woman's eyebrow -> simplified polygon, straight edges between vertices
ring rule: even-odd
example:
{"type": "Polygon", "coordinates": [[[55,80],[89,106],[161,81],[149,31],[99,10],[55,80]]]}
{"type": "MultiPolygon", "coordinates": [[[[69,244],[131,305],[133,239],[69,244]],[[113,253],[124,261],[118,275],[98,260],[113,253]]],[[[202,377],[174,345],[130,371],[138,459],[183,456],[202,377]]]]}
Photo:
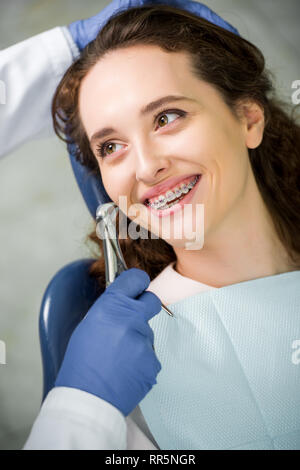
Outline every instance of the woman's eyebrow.
{"type": "MultiPolygon", "coordinates": [[[[177,95],[169,95],[160,98],[156,100],[149,103],[140,110],[140,116],[144,116],[152,112],[161,106],[168,103],[178,101],[183,101],[183,100],[187,101],[196,102],[196,100],[188,97],[177,95]]],[[[115,132],[117,132],[114,128],[110,127],[106,127],[95,132],[92,136],[90,140],[90,144],[92,145],[94,141],[98,140],[107,136],[115,132]]]]}

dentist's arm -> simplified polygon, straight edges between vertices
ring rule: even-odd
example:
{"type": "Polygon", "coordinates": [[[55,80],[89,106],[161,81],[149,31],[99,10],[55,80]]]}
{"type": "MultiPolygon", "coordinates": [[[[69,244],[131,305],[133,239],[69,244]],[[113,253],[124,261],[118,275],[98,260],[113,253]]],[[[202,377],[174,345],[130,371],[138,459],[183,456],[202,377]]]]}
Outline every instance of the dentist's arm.
{"type": "Polygon", "coordinates": [[[148,322],[161,311],[161,302],[154,293],[145,291],[151,281],[147,273],[137,268],[132,268],[121,273],[96,301],[71,335],[62,364],[55,382],[55,386],[49,393],[35,422],[29,437],[23,450],[54,450],[113,449],[126,450],[127,439],[125,418],[131,413],[156,383],[156,377],[161,369],[161,365],[154,351],[154,334],[148,322]]]}
{"type": "Polygon", "coordinates": [[[0,157],[10,152],[29,139],[53,134],[51,112],[51,101],[56,88],[64,73],[72,63],[79,51],[67,27],[57,27],[0,51],[0,85],[1,89],[0,102],[0,157]]]}
{"type": "Polygon", "coordinates": [[[130,8],[151,4],[153,0],[114,0],[96,15],[90,18],[73,22],[67,27],[57,27],[0,51],[0,157],[10,152],[29,139],[53,135],[51,112],[51,103],[56,88],[66,70],[79,55],[81,50],[90,42],[95,39],[98,33],[105,25],[113,15],[130,8]]]}

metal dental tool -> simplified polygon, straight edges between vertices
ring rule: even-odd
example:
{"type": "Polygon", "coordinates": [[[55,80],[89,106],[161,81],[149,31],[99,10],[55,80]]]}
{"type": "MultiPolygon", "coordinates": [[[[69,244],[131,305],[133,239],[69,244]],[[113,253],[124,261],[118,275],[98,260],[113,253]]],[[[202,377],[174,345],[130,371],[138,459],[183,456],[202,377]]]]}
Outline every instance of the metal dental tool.
{"type": "MultiPolygon", "coordinates": [[[[116,232],[116,216],[119,208],[114,202],[110,202],[99,205],[96,212],[96,232],[98,237],[103,240],[103,245],[105,262],[106,288],[110,285],[121,272],[128,269],[120,248],[119,241],[116,232]]],[[[174,317],[173,313],[168,308],[162,304],[162,308],[171,316],[174,317]]]]}

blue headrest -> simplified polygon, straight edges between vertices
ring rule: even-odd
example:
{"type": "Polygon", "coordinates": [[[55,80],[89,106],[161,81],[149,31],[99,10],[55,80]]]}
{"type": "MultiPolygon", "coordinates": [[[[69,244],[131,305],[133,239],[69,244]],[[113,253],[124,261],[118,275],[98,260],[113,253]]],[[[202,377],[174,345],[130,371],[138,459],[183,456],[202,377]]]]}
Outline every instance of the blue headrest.
{"type": "Polygon", "coordinates": [[[101,287],[96,278],[90,276],[89,270],[95,259],[90,258],[86,259],[82,259],[69,263],[58,271],[52,278],[48,285],[43,297],[39,317],[39,331],[43,368],[43,378],[44,388],[42,402],[48,393],[54,386],[55,380],[62,363],[69,339],[75,328],[84,317],[91,306],[95,301],[104,291],[104,287],[101,287]]]}
{"type": "MultiPolygon", "coordinates": [[[[74,144],[69,144],[68,146],[70,161],[80,190],[88,208],[93,218],[95,219],[98,205],[108,202],[112,202],[104,188],[100,172],[97,175],[92,173],[89,169],[76,160],[74,156],[76,148],[74,144]]],[[[205,5],[199,2],[184,0],[153,0],[152,3],[155,4],[169,5],[188,11],[197,16],[204,18],[212,23],[224,28],[239,36],[239,31],[227,22],[205,5]]]]}

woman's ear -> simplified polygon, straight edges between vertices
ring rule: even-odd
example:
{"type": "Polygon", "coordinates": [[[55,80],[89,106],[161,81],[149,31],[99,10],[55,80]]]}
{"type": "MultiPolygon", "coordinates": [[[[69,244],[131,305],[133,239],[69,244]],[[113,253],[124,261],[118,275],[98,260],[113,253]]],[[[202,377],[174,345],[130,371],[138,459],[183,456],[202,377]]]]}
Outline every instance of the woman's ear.
{"type": "Polygon", "coordinates": [[[245,137],[245,143],[249,149],[253,149],[258,147],[262,142],[265,124],[264,113],[263,108],[256,103],[252,101],[245,101],[240,104],[239,111],[241,118],[244,133],[245,137]]]}

